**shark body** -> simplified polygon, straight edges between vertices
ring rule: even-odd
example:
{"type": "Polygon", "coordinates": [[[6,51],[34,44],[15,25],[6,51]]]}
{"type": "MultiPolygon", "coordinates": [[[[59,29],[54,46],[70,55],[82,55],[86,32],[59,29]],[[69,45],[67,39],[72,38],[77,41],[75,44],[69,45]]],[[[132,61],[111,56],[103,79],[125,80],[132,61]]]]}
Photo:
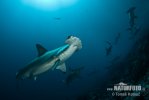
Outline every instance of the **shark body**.
{"type": "Polygon", "coordinates": [[[127,14],[129,15],[129,22],[130,28],[127,29],[132,31],[135,26],[135,21],[137,17],[135,14],[135,11],[136,7],[132,7],[127,10],[127,14]]]}
{"type": "Polygon", "coordinates": [[[85,68],[84,67],[81,67],[73,69],[69,68],[69,70],[68,75],[64,81],[64,84],[65,82],[67,86],[68,85],[74,80],[78,78],[80,78],[81,71],[85,68]]]}
{"type": "Polygon", "coordinates": [[[67,44],[63,46],[53,50],[49,51],[48,51],[43,47],[39,44],[36,45],[38,52],[38,56],[25,67],[18,72],[16,76],[16,79],[32,79],[36,80],[38,76],[50,70],[53,70],[58,69],[62,71],[62,72],[66,72],[66,70],[65,61],[70,58],[73,54],[74,53],[78,50],[82,48],[82,44],[80,39],[76,37],[72,36],[69,36],[65,42],[67,44]]]}
{"type": "Polygon", "coordinates": [[[106,56],[109,56],[111,54],[113,46],[112,45],[109,41],[106,41],[106,42],[109,46],[110,47],[106,47],[106,56]]]}

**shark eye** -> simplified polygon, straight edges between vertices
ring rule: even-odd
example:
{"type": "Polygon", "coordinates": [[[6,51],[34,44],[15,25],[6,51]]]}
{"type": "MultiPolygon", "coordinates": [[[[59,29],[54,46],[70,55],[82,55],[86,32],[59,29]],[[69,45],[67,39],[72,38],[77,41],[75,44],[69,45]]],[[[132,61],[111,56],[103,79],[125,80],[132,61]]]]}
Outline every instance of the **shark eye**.
{"type": "Polygon", "coordinates": [[[72,36],[71,35],[66,38],[68,39],[72,37],[72,36]]]}

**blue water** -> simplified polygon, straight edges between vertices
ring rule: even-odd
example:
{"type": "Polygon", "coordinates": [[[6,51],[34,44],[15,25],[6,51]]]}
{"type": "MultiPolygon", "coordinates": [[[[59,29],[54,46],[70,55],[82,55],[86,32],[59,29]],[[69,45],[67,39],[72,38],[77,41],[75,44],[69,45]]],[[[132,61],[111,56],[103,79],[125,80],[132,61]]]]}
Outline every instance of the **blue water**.
{"type": "Polygon", "coordinates": [[[149,24],[145,22],[148,20],[149,4],[148,0],[86,0],[79,0],[71,6],[60,8],[56,10],[44,10],[27,5],[23,4],[20,0],[1,0],[0,3],[0,75],[0,99],[3,100],[74,100],[77,96],[93,89],[103,81],[108,74],[106,74],[107,69],[106,68],[110,63],[111,59],[117,56],[125,57],[131,48],[134,42],[144,34],[139,34],[133,39],[129,39],[130,33],[126,30],[129,26],[129,20],[128,16],[126,12],[130,7],[135,6],[136,8],[136,14],[138,18],[136,22],[137,26],[140,26],[144,28],[149,24]],[[15,76],[17,71],[22,68],[37,56],[37,51],[35,47],[35,44],[39,43],[49,50],[57,48],[64,45],[64,42],[68,35],[73,35],[78,37],[82,40],[83,47],[80,51],[76,52],[66,63],[67,67],[77,68],[84,65],[85,69],[81,73],[81,78],[75,80],[71,83],[69,87],[61,81],[66,78],[66,75],[57,70],[45,74],[40,77],[35,81],[31,80],[24,80],[19,83],[19,91],[16,87],[16,81],[15,76]],[[113,43],[116,36],[121,31],[122,35],[117,45],[114,45],[112,53],[110,56],[106,56],[105,46],[107,47],[106,41],[113,43]],[[93,70],[99,71],[94,75],[88,76],[93,70]],[[60,20],[54,19],[58,17],[60,20]]]}

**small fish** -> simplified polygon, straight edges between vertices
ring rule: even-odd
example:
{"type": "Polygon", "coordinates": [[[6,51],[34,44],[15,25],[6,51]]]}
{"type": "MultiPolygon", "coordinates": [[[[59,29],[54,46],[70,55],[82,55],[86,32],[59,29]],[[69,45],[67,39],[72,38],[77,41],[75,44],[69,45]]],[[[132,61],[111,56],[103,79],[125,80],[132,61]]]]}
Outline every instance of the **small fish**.
{"type": "Polygon", "coordinates": [[[61,20],[61,18],[60,17],[56,17],[53,19],[57,20],[61,20]]]}

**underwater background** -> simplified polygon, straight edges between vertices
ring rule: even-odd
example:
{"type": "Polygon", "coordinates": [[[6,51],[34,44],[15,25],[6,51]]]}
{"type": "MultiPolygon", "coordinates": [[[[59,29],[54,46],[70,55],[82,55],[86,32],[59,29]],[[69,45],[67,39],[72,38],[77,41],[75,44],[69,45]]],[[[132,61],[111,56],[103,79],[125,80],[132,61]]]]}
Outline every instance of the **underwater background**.
{"type": "Polygon", "coordinates": [[[0,3],[0,100],[149,100],[149,92],[147,91],[149,87],[149,71],[148,67],[149,57],[149,30],[148,32],[149,24],[149,0],[71,0],[56,0],[52,2],[52,0],[42,0],[1,0],[0,3]],[[81,38],[82,44],[82,49],[75,53],[66,63],[66,67],[74,69],[82,67],[83,68],[69,85],[65,84],[64,80],[68,77],[69,74],[60,72],[59,70],[51,71],[40,76],[36,81],[27,79],[28,80],[16,80],[16,74],[20,69],[24,67],[37,56],[37,51],[35,45],[38,43],[50,50],[57,48],[65,44],[66,38],[71,35],[81,38]],[[131,84],[140,84],[147,89],[146,91],[141,93],[140,97],[130,97],[112,96],[106,89],[120,82],[131,84]],[[131,13],[136,15],[134,24],[133,21],[133,17],[131,20],[128,10],[133,7],[136,9],[131,13]],[[133,26],[129,25],[133,23],[133,26]]]}

